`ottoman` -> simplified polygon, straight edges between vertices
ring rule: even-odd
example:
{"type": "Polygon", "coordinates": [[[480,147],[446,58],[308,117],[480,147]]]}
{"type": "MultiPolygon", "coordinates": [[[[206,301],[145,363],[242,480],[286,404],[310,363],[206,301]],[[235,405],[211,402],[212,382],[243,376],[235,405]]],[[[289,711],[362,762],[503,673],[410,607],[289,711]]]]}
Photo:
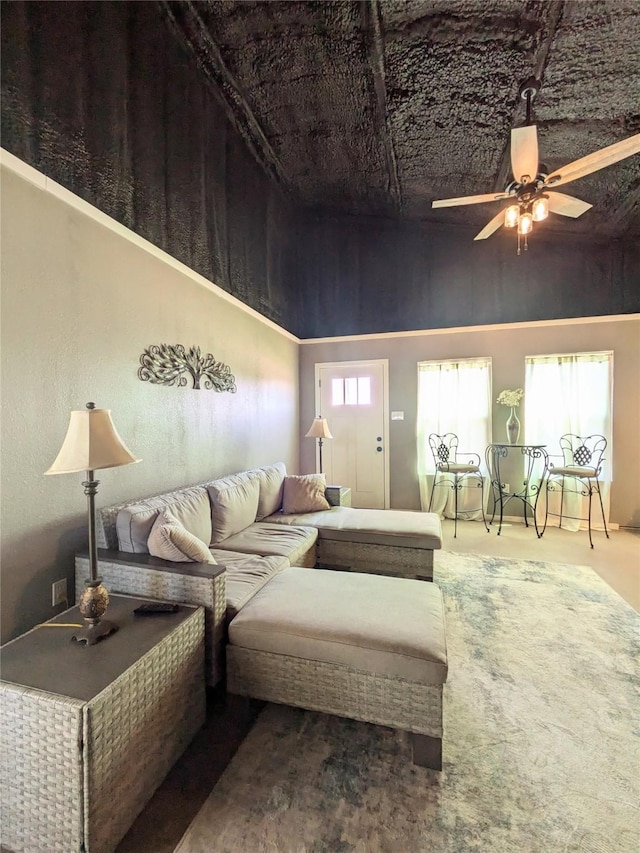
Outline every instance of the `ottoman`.
{"type": "Polygon", "coordinates": [[[442,766],[442,707],[443,685],[448,675],[444,612],[441,590],[434,584],[406,578],[290,567],[273,577],[240,611],[230,623],[227,650],[227,692],[342,716],[412,732],[413,762],[439,771],[442,766]]]}

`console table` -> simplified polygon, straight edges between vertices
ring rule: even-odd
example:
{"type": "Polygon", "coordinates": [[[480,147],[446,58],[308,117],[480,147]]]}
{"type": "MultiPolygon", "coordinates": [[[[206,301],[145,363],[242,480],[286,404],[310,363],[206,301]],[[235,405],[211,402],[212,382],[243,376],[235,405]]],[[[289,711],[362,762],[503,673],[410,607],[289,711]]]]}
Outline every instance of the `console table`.
{"type": "Polygon", "coordinates": [[[92,647],[70,641],[75,628],[62,625],[83,621],[76,606],[4,645],[0,651],[2,678],[0,682],[0,800],[2,804],[2,844],[16,853],[28,853],[33,850],[112,852],[202,724],[205,716],[204,663],[204,615],[202,607],[180,606],[179,612],[154,616],[134,616],[133,611],[144,600],[112,595],[107,615],[120,629],[92,647]]]}
{"type": "Polygon", "coordinates": [[[504,507],[515,498],[523,503],[525,526],[529,526],[527,510],[531,512],[538,539],[542,535],[538,528],[536,510],[538,499],[548,466],[548,456],[545,445],[525,444],[491,443],[486,450],[486,463],[489,474],[494,503],[490,525],[494,520],[498,508],[499,514],[498,536],[500,535],[503,521],[504,507]],[[506,459],[510,451],[521,453],[524,465],[524,475],[520,489],[506,491],[500,468],[502,460],[506,459]],[[537,467],[539,476],[535,476],[537,467]]]}

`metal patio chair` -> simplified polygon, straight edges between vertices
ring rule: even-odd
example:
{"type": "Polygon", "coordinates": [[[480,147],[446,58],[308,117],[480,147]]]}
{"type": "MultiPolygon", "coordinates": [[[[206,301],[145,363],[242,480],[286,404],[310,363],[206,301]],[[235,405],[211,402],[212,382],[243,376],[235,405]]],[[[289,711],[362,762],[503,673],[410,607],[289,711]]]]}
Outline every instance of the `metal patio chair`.
{"type": "Polygon", "coordinates": [[[593,549],[592,530],[592,500],[595,493],[599,498],[605,534],[609,538],[604,509],[599,478],[602,468],[607,441],[604,436],[597,434],[583,437],[576,434],[568,433],[560,437],[560,446],[562,453],[562,463],[555,465],[549,461],[546,485],[546,506],[545,519],[542,536],[546,528],[548,515],[559,515],[559,523],[561,527],[563,517],[581,521],[587,521],[590,545],[593,549]],[[588,498],[588,517],[570,516],[564,512],[565,493],[572,493],[588,498]],[[549,492],[560,491],[560,513],[549,513],[549,492]]]}
{"type": "Polygon", "coordinates": [[[474,512],[480,509],[485,527],[489,533],[484,507],[484,477],[480,469],[480,454],[460,451],[458,447],[459,437],[454,433],[438,434],[433,432],[428,438],[435,465],[435,470],[429,503],[429,512],[432,506],[434,494],[436,487],[446,487],[454,490],[454,539],[457,535],[458,507],[458,493],[463,488],[477,487],[480,492],[480,506],[464,510],[464,512],[474,512]]]}

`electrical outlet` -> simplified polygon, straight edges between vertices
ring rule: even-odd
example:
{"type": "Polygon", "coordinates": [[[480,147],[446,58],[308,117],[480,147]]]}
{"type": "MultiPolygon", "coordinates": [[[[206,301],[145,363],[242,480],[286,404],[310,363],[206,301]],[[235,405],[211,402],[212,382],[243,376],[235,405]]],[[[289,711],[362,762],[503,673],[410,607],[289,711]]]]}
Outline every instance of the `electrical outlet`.
{"type": "Polygon", "coordinates": [[[61,603],[67,603],[67,579],[65,578],[52,583],[52,606],[55,606],[61,603]]]}

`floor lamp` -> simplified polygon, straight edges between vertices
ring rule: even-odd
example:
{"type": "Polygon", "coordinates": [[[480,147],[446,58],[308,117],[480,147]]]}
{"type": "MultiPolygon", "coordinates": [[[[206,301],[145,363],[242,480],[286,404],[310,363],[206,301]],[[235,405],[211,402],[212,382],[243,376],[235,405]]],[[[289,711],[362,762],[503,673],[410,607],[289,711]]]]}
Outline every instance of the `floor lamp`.
{"type": "Polygon", "coordinates": [[[141,461],[129,452],[117,432],[107,409],[96,409],[94,403],[89,402],[84,410],[72,411],[66,437],[55,461],[45,473],[47,475],[86,472],[86,481],[82,482],[87,499],[90,577],[85,582],[85,589],[80,598],[79,609],[87,626],[72,638],[90,646],[117,630],[117,624],[101,619],[108,607],[109,597],[97,570],[97,546],[95,528],[95,498],[99,481],[94,479],[94,470],[121,466],[141,461]]]}
{"type": "Polygon", "coordinates": [[[319,453],[319,465],[320,473],[323,473],[322,450],[323,439],[332,439],[333,437],[328,427],[326,419],[321,417],[315,417],[311,426],[305,437],[313,437],[318,439],[319,453]]]}

